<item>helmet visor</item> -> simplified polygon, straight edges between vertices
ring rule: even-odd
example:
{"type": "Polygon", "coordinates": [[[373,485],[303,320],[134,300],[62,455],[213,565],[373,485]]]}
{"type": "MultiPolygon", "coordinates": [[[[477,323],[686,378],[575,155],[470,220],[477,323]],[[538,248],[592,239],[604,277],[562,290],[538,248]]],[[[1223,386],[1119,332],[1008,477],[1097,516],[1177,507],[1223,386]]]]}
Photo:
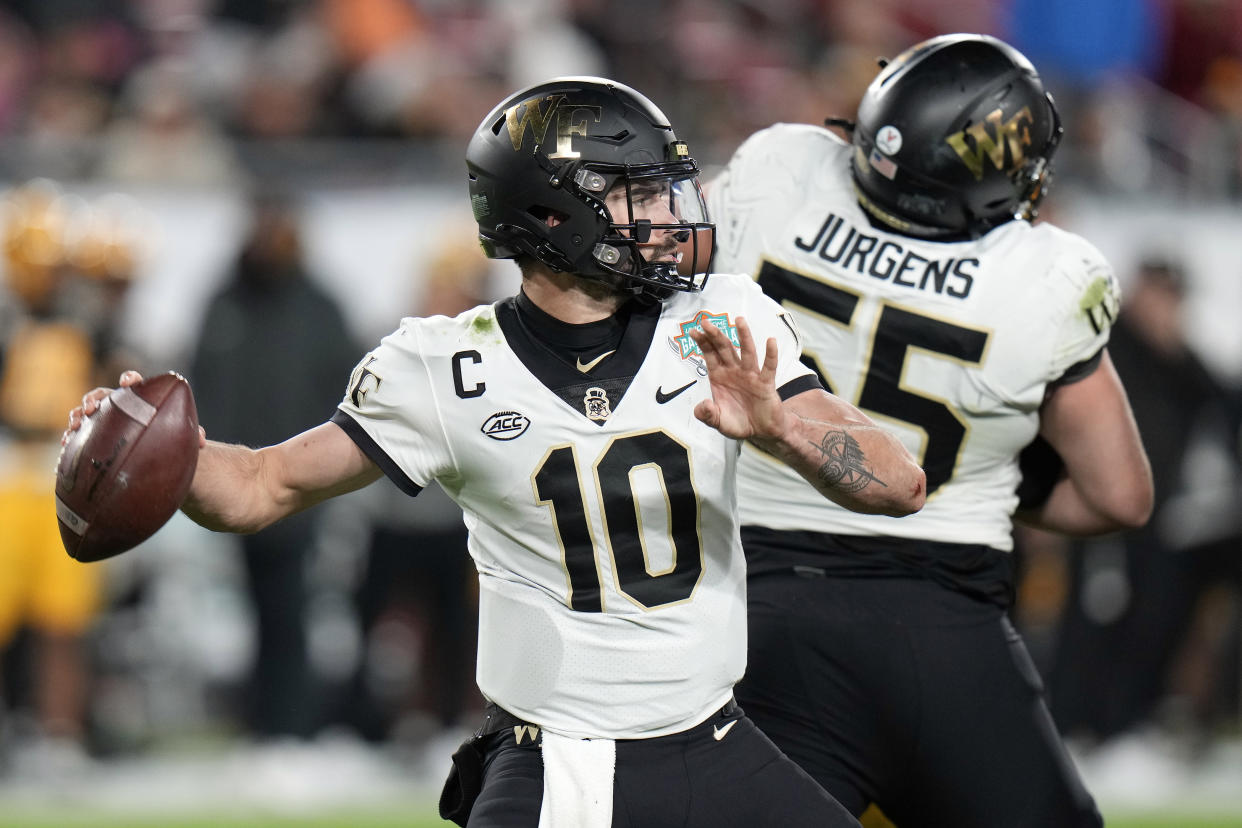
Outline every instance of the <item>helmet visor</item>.
{"type": "Polygon", "coordinates": [[[604,201],[610,219],[609,232],[602,240],[601,251],[611,258],[614,250],[621,253],[614,264],[629,278],[677,290],[699,290],[704,284],[714,249],[714,226],[708,221],[705,199],[697,177],[697,170],[643,174],[619,177],[604,201]]]}

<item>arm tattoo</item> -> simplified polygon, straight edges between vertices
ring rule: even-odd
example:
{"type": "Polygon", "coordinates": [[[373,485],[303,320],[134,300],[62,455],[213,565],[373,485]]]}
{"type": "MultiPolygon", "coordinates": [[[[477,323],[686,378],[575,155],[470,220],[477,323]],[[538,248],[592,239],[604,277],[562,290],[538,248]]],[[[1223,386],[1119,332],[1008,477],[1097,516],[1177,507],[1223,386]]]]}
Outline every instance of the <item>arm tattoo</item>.
{"type": "Polygon", "coordinates": [[[865,465],[865,454],[855,439],[844,430],[836,431],[828,430],[819,443],[810,443],[824,456],[824,461],[817,470],[817,477],[825,484],[846,492],[856,492],[866,487],[873,481],[883,487],[887,488],[886,484],[875,476],[865,465]]]}

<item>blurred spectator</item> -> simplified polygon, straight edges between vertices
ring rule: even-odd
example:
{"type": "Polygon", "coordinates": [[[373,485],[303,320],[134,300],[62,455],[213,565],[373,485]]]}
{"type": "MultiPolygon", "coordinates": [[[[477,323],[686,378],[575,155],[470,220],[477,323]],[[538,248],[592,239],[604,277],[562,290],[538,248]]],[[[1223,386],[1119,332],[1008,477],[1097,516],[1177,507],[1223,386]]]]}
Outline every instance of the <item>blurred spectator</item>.
{"type": "Polygon", "coordinates": [[[484,704],[472,680],[477,628],[476,580],[466,545],[466,533],[460,508],[435,484],[413,501],[390,483],[381,483],[365,497],[373,522],[363,578],[357,593],[357,611],[364,638],[362,657],[352,687],[336,717],[371,742],[419,743],[434,738],[442,731],[456,728],[484,704]],[[429,493],[427,504],[416,502],[429,493]]]}
{"type": "Polygon", "coordinates": [[[235,94],[233,121],[238,131],[249,138],[264,140],[277,140],[320,135],[330,131],[335,126],[331,108],[324,103],[335,79],[335,58],[327,32],[310,15],[299,15],[272,36],[263,38],[249,61],[249,69],[235,94]]]}
{"type": "Polygon", "coordinates": [[[37,42],[34,35],[22,21],[0,8],[0,133],[8,133],[19,126],[21,110],[28,88],[37,71],[36,60],[37,42]]]}
{"type": "Polygon", "coordinates": [[[1185,342],[1183,303],[1188,284],[1179,262],[1152,258],[1143,262],[1130,286],[1110,343],[1109,352],[1126,387],[1153,469],[1156,495],[1154,517],[1144,529],[1073,545],[1069,559],[1069,590],[1053,646],[1048,685],[1054,717],[1067,733],[1105,740],[1160,720],[1162,704],[1180,696],[1193,713],[1194,724],[1205,731],[1238,714],[1237,616],[1242,525],[1236,510],[1239,497],[1238,412],[1235,395],[1212,376],[1185,342]],[[1226,623],[1204,626],[1205,612],[1226,623]],[[1226,647],[1232,626],[1232,650],[1226,647]]]}
{"type": "Polygon", "coordinates": [[[1236,67],[1242,58],[1242,4],[1234,0],[1172,0],[1168,4],[1167,30],[1159,63],[1159,81],[1169,91],[1192,102],[1214,109],[1223,103],[1212,95],[1213,87],[1220,80],[1214,76],[1230,66],[1236,67]]]}
{"type": "Polygon", "coordinates": [[[831,4],[796,0],[672,0],[538,0],[534,2],[411,0],[181,0],[177,2],[7,0],[0,16],[0,131],[17,138],[14,168],[57,176],[96,174],[128,180],[198,184],[237,181],[239,157],[248,165],[281,163],[269,142],[316,138],[465,138],[494,98],[533,75],[604,74],[656,93],[670,111],[694,112],[686,137],[705,166],[721,162],[742,136],[773,120],[819,122],[823,114],[849,113],[877,58],[895,56],[896,46],[941,32],[968,30],[1007,36],[1042,66],[1068,122],[1096,125],[1067,135],[1057,163],[1077,179],[1175,190],[1180,182],[1211,196],[1239,197],[1242,182],[1242,1],[1230,0],[1102,0],[1084,5],[1067,0],[835,0],[831,4]],[[1119,112],[1112,91],[1093,96],[1101,84],[1118,85],[1135,97],[1133,113],[1119,112]],[[670,22],[656,31],[617,23],[652,14],[670,22]],[[1169,166],[1168,171],[1147,171],[1142,163],[1169,166]],[[224,135],[258,143],[234,145],[224,135]]]}
{"type": "MultiPolygon", "coordinates": [[[[251,445],[267,445],[326,420],[343,393],[342,377],[347,377],[360,354],[338,304],[308,275],[303,261],[298,215],[293,204],[282,196],[266,194],[254,199],[252,222],[228,283],[208,304],[190,369],[191,381],[197,393],[199,419],[212,439],[251,445]]],[[[269,529],[240,539],[256,620],[257,644],[248,685],[246,719],[252,733],[262,737],[309,737],[320,723],[322,699],[307,657],[307,560],[314,541],[317,512],[313,509],[269,529]]]]}
{"type": "Polygon", "coordinates": [[[533,85],[547,78],[568,75],[606,75],[607,60],[598,44],[574,22],[569,13],[573,4],[568,0],[529,0],[521,4],[492,0],[490,7],[491,15],[501,22],[507,30],[508,49],[504,75],[507,84],[515,88],[533,85]]]}
{"type": "MultiPolygon", "coordinates": [[[[421,4],[399,0],[321,0],[320,9],[325,28],[332,39],[346,71],[346,101],[359,114],[361,123],[374,134],[397,134],[401,132],[401,111],[413,101],[432,92],[438,54],[428,19],[421,10],[421,4]]],[[[453,107],[443,106],[445,112],[453,107]]]]}
{"type": "Polygon", "coordinates": [[[132,184],[158,184],[162,186],[226,186],[239,184],[244,177],[233,150],[216,123],[208,119],[198,107],[194,88],[186,66],[176,59],[167,58],[158,62],[146,64],[129,78],[121,103],[121,116],[108,125],[97,174],[107,180],[132,184]]]}
{"type": "Polygon", "coordinates": [[[82,565],[66,555],[59,534],[53,488],[64,408],[104,379],[100,372],[116,352],[116,317],[133,273],[134,253],[118,232],[105,245],[92,219],[94,207],[63,193],[58,185],[46,180],[30,182],[5,194],[3,222],[4,284],[0,305],[11,303],[0,324],[0,533],[0,653],[26,632],[30,647],[7,651],[5,678],[11,707],[33,710],[33,731],[15,734],[29,749],[23,755],[36,766],[18,769],[40,774],[68,769],[84,755],[88,730],[87,691],[91,679],[85,642],[101,604],[101,582],[105,565],[82,565]],[[106,270],[108,302],[80,301],[106,270]]]}

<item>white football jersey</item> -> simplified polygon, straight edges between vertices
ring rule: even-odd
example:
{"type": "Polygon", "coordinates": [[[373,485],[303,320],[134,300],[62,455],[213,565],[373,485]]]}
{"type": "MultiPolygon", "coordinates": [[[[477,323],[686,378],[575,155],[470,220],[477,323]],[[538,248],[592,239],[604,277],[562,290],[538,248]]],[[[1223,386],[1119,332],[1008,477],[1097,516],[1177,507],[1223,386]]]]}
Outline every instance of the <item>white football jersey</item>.
{"type": "Polygon", "coordinates": [[[804,359],[815,366],[829,390],[855,405],[899,436],[926,470],[928,499],[920,513],[899,519],[853,513],[824,499],[794,473],[752,448],[745,449],[740,466],[739,499],[744,524],[852,535],[893,536],[1012,549],[1011,516],[1017,504],[1018,452],[1034,438],[1046,386],[1102,350],[1119,306],[1118,284],[1110,266],[1088,241],[1050,225],[1010,221],[978,240],[947,243],[914,239],[873,227],[857,202],[849,166],[851,147],[824,128],[782,123],[755,134],[741,146],[709,191],[709,212],[718,226],[717,269],[751,274],[771,297],[793,312],[803,337],[804,359]]]}
{"type": "Polygon", "coordinates": [[[558,355],[526,331],[512,299],[450,317],[408,318],[357,366],[335,421],[410,494],[435,479],[463,509],[481,585],[477,683],[486,696],[514,714],[557,733],[582,738],[643,738],[677,732],[696,724],[727,701],[745,666],[746,628],[743,561],[736,514],[735,470],[740,444],[695,419],[692,408],[711,393],[705,366],[689,331],[702,325],[715,324],[736,340],[736,318],[745,316],[759,343],[776,336],[781,355],[777,384],[815,385],[813,374],[799,361],[796,338],[783,312],[746,276],[713,275],[702,293],[677,293],[662,304],[633,313],[616,352],[583,362],[558,355]]]}

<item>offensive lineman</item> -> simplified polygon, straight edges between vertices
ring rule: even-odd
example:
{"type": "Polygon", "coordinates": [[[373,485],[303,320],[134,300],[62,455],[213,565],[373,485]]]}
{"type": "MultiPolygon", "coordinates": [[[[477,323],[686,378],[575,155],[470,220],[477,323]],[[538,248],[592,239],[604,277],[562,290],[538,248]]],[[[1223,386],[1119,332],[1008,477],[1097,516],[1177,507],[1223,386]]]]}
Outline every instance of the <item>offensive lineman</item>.
{"type": "Polygon", "coordinates": [[[747,139],[709,190],[709,210],[719,229],[717,269],[749,274],[797,318],[805,353],[826,387],[894,430],[925,466],[928,502],[920,514],[901,520],[849,512],[824,499],[769,457],[746,446],[740,464],[739,491],[749,578],[750,664],[737,696],[759,727],[857,816],[873,802],[899,827],[1098,826],[1101,818],[1065,752],[1043,701],[1041,681],[1007,614],[1014,595],[1011,519],[1080,536],[1139,526],[1149,517],[1153,497],[1150,470],[1126,397],[1105,348],[1120,297],[1112,269],[1090,243],[1048,224],[1032,225],[1062,128],[1054,105],[1029,61],[991,36],[947,35],[918,44],[884,67],[861,100],[851,145],[823,128],[779,123],[747,139]],[[1025,467],[1031,499],[1019,504],[1020,452],[1039,435],[1044,472],[1025,467]]]}
{"type": "MultiPolygon", "coordinates": [[[[205,441],[185,512],[215,531],[249,531],[386,475],[412,496],[435,479],[463,507],[480,584],[478,683],[491,704],[481,733],[457,752],[441,813],[473,828],[556,826],[857,826],[846,811],[755,729],[731,698],[745,665],[744,563],[737,531],[734,469],[743,439],[786,461],[844,507],[897,516],[917,511],[923,502],[924,473],[895,438],[825,391],[798,359],[798,339],[789,318],[747,277],[706,275],[715,230],[706,221],[696,165],[657,107],[632,89],[603,79],[569,77],[529,88],[501,103],[482,123],[466,151],[471,201],[486,254],[517,259],[524,279],[518,296],[452,317],[409,318],[358,364],[332,421],[261,451],[205,441]],[[678,276],[679,244],[692,241],[694,276],[678,276]]],[[[71,417],[71,429],[94,410],[105,389],[97,389],[71,417]]]]}

